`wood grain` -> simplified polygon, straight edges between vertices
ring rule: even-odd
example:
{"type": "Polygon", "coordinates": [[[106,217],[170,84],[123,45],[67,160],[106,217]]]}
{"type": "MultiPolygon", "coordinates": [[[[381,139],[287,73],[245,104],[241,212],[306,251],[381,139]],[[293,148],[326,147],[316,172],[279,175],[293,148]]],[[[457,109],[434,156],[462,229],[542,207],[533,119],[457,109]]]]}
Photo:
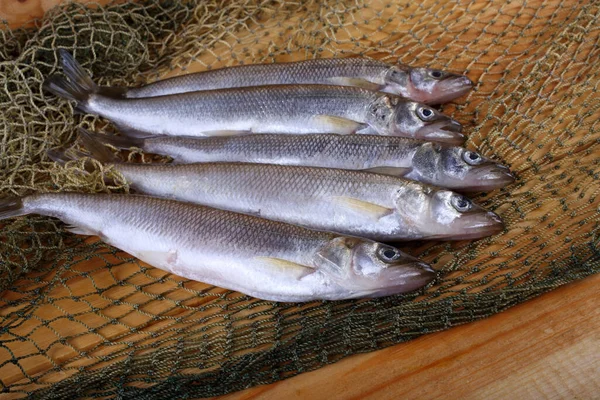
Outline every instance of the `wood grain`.
{"type": "Polygon", "coordinates": [[[596,275],[564,287],[487,319],[427,336],[383,350],[351,357],[332,365],[283,381],[220,397],[219,400],[280,399],[508,399],[596,399],[600,393],[600,305],[598,298],[600,276],[596,275]]]}

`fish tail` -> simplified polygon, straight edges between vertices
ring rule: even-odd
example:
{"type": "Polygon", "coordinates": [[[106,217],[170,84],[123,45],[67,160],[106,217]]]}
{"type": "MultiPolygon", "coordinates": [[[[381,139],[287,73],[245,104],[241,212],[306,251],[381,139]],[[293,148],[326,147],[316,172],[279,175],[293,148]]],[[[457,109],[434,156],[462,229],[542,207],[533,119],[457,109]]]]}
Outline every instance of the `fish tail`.
{"type": "Polygon", "coordinates": [[[86,104],[90,96],[98,91],[98,87],[71,54],[64,49],[60,49],[59,54],[64,73],[68,79],[57,75],[50,76],[44,83],[44,88],[50,92],[58,96],[68,100],[75,101],[79,110],[86,112],[86,104]]]}
{"type": "MultiPolygon", "coordinates": [[[[88,156],[87,154],[77,151],[72,151],[69,153],[63,150],[59,150],[51,149],[46,152],[49,158],[56,163],[64,167],[67,162],[80,159],[88,156]]],[[[87,175],[94,170],[93,166],[86,162],[84,166],[85,170],[83,171],[77,171],[78,174],[87,175]]]]}
{"type": "MultiPolygon", "coordinates": [[[[115,163],[119,161],[101,142],[94,138],[94,134],[87,130],[79,127],[79,136],[84,147],[90,154],[78,151],[71,151],[67,152],[63,150],[53,149],[47,151],[46,153],[51,160],[63,166],[68,162],[86,157],[90,157],[102,163],[115,163]]],[[[92,166],[86,164],[86,169],[89,172],[93,170],[92,166]]]]}
{"type": "Polygon", "coordinates": [[[94,137],[92,138],[97,142],[113,146],[118,149],[129,149],[133,147],[143,149],[145,143],[145,139],[141,137],[128,136],[127,137],[125,133],[121,132],[121,136],[116,136],[87,132],[94,137]]]}
{"type": "Polygon", "coordinates": [[[68,156],[64,151],[52,149],[46,152],[46,153],[51,160],[56,163],[63,166],[69,161],[75,160],[73,159],[75,158],[68,156]]]}
{"type": "Polygon", "coordinates": [[[19,197],[10,197],[6,198],[0,199],[0,220],[24,215],[29,213],[25,209],[22,199],[19,197]]]}
{"type": "Polygon", "coordinates": [[[103,163],[114,163],[118,161],[114,154],[104,145],[104,143],[96,138],[98,136],[87,130],[80,127],[79,132],[79,136],[84,147],[89,152],[91,157],[103,163]]]}

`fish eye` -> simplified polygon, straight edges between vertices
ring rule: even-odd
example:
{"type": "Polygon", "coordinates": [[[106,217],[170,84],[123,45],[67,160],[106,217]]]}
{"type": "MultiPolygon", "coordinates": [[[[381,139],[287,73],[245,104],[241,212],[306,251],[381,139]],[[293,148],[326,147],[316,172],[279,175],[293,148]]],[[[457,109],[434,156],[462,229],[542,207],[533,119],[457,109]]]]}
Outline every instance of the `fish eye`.
{"type": "Polygon", "coordinates": [[[417,113],[420,119],[424,121],[429,121],[433,119],[435,115],[434,111],[431,109],[426,107],[422,107],[417,110],[417,113]]]}
{"type": "Polygon", "coordinates": [[[480,164],[484,161],[482,157],[478,153],[470,151],[465,151],[463,154],[463,159],[467,164],[472,165],[478,165],[480,164]]]}
{"type": "Polygon", "coordinates": [[[385,246],[381,246],[378,250],[377,253],[378,257],[381,261],[389,263],[394,261],[401,257],[400,256],[400,251],[392,247],[385,246]]]}
{"type": "Polygon", "coordinates": [[[442,71],[436,70],[431,70],[429,73],[430,76],[435,79],[441,79],[443,76],[444,78],[444,73],[442,71]]]}
{"type": "Polygon", "coordinates": [[[454,195],[451,200],[452,205],[457,211],[461,212],[465,212],[469,211],[472,207],[473,205],[471,201],[465,197],[460,195],[454,195]]]}

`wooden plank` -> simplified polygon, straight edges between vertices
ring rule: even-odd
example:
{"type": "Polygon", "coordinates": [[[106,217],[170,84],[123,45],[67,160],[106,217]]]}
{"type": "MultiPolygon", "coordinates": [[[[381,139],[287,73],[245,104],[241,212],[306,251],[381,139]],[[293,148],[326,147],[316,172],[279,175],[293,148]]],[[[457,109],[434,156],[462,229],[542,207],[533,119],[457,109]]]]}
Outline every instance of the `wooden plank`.
{"type": "Polygon", "coordinates": [[[283,381],[220,397],[219,400],[282,399],[506,399],[553,399],[570,398],[589,399],[598,397],[600,390],[600,305],[598,298],[599,274],[571,284],[487,319],[438,333],[427,335],[416,340],[379,351],[353,356],[332,365],[283,381]]]}

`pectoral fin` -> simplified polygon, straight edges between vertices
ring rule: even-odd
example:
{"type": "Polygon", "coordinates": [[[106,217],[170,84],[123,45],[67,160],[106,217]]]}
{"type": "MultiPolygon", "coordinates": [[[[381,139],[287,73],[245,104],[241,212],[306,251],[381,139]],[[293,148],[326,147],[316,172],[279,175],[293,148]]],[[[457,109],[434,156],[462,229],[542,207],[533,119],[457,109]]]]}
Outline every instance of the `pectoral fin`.
{"type": "Polygon", "coordinates": [[[340,117],[328,115],[318,115],[314,117],[314,121],[320,125],[320,129],[324,132],[342,134],[352,134],[366,127],[366,124],[360,123],[355,121],[340,117]]]}
{"type": "Polygon", "coordinates": [[[261,263],[261,264],[266,265],[284,274],[290,274],[295,277],[295,279],[299,280],[308,275],[316,271],[311,268],[304,265],[299,264],[283,259],[272,257],[264,257],[260,256],[253,258],[261,263]]]}
{"type": "Polygon", "coordinates": [[[175,266],[177,259],[177,251],[172,250],[170,251],[141,251],[136,253],[135,256],[141,260],[153,266],[160,268],[166,268],[172,272],[175,266]]]}
{"type": "Polygon", "coordinates": [[[379,135],[380,133],[375,129],[369,125],[368,124],[364,124],[362,128],[356,131],[357,134],[374,135],[379,135]]]}
{"type": "Polygon", "coordinates": [[[352,210],[361,214],[367,215],[375,220],[379,220],[381,218],[391,214],[394,210],[377,204],[354,198],[342,196],[337,196],[332,198],[334,203],[341,206],[352,210]]]}
{"type": "Polygon", "coordinates": [[[92,236],[100,236],[100,232],[94,231],[85,227],[73,225],[74,224],[67,224],[66,226],[65,224],[65,229],[69,232],[74,234],[92,236]]]}
{"type": "Polygon", "coordinates": [[[382,85],[371,82],[364,79],[347,77],[333,77],[327,80],[334,85],[351,86],[363,88],[369,90],[377,91],[381,89],[382,85]]]}
{"type": "Polygon", "coordinates": [[[395,176],[400,177],[404,176],[411,171],[411,168],[392,167],[388,167],[383,166],[379,167],[370,168],[363,171],[374,173],[395,176]]]}

